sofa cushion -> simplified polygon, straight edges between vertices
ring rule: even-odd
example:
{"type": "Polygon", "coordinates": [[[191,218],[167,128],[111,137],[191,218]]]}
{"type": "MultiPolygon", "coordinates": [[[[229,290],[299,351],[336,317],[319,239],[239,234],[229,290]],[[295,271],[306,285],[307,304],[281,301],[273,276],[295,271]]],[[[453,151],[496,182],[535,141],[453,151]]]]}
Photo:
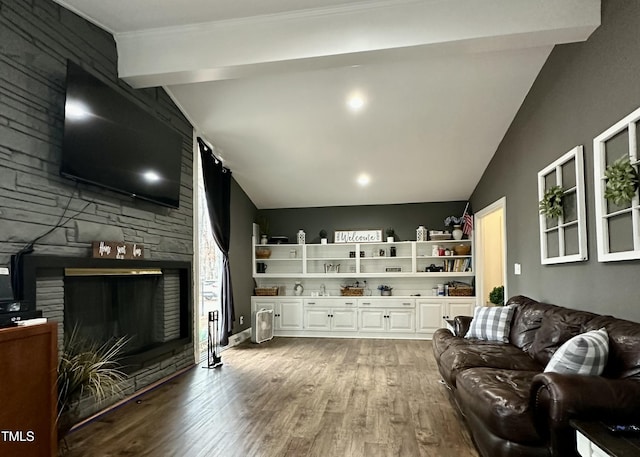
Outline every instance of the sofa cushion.
{"type": "Polygon", "coordinates": [[[585,330],[590,330],[597,329],[602,327],[606,328],[609,338],[609,355],[607,365],[602,375],[611,378],[632,378],[640,381],[640,323],[619,319],[609,316],[600,316],[588,322],[586,326],[585,330]]]}
{"type": "Polygon", "coordinates": [[[509,338],[510,326],[514,311],[514,306],[506,306],[502,307],[475,307],[474,314],[469,330],[464,338],[476,338],[489,341],[508,342],[509,338]]]}
{"type": "Polygon", "coordinates": [[[608,354],[608,335],[605,329],[603,328],[598,330],[594,330],[575,336],[562,345],[554,354],[544,370],[546,372],[553,372],[567,374],[576,374],[597,376],[601,375],[606,365],[608,354]]]}
{"type": "Polygon", "coordinates": [[[455,395],[462,410],[465,415],[472,415],[480,419],[485,427],[494,434],[504,439],[524,444],[542,443],[542,439],[536,430],[533,413],[530,406],[530,390],[533,378],[539,371],[520,371],[486,368],[472,368],[459,373],[456,380],[457,388],[455,395]]]}
{"type": "Polygon", "coordinates": [[[451,344],[449,348],[440,355],[438,367],[443,378],[448,385],[455,387],[457,374],[467,369],[478,367],[487,367],[501,369],[535,371],[540,372],[545,368],[526,353],[511,344],[478,340],[465,340],[458,337],[458,342],[451,344]]]}
{"type": "Polygon", "coordinates": [[[508,300],[507,305],[515,305],[515,309],[511,324],[511,329],[509,337],[510,343],[520,348],[525,351],[528,351],[533,343],[535,336],[541,325],[545,312],[555,307],[555,305],[540,303],[527,297],[521,296],[515,296],[508,300]]]}
{"type": "Polygon", "coordinates": [[[552,356],[560,346],[573,337],[584,332],[586,323],[593,319],[596,315],[586,312],[560,307],[553,307],[545,312],[542,323],[528,352],[534,358],[541,364],[546,366],[552,356]]]}

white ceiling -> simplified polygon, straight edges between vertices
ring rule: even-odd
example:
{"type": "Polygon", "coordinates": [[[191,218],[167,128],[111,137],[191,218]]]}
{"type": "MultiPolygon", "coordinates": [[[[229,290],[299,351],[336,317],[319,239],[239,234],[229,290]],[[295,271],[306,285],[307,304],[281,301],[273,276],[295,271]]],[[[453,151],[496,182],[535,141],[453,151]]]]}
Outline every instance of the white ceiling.
{"type": "Polygon", "coordinates": [[[600,0],[391,0],[375,1],[331,0],[135,0],[67,0],[57,2],[113,33],[118,47],[120,77],[135,87],[164,86],[203,137],[211,143],[258,208],[276,208],[465,200],[470,196],[554,44],[585,40],[600,23],[600,0]],[[355,114],[346,108],[346,98],[357,91],[367,100],[364,108],[355,114]],[[355,180],[363,172],[371,177],[370,185],[361,188],[355,180]]]}

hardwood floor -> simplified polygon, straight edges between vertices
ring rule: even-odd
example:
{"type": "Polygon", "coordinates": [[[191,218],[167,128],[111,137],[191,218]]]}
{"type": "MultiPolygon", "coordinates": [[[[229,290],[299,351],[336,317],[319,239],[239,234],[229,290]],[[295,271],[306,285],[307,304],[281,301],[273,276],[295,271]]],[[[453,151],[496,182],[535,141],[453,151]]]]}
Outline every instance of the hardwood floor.
{"type": "Polygon", "coordinates": [[[68,440],[70,457],[100,456],[261,457],[299,456],[330,457],[414,457],[479,457],[468,434],[449,401],[446,388],[441,385],[429,342],[404,340],[278,338],[260,345],[245,343],[223,352],[223,367],[212,370],[197,367],[71,434],[68,440]]]}

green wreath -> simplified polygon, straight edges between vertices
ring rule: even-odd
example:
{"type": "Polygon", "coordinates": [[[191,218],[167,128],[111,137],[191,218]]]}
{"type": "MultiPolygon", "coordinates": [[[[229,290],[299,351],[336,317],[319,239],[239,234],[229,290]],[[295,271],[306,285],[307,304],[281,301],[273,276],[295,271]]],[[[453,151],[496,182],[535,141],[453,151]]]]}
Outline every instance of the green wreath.
{"type": "Polygon", "coordinates": [[[560,217],[563,213],[562,200],[564,196],[564,189],[560,186],[556,185],[546,190],[543,197],[539,202],[539,213],[550,218],[560,217]]]}
{"type": "Polygon", "coordinates": [[[604,174],[607,181],[606,182],[604,196],[607,200],[617,205],[624,205],[631,202],[636,193],[639,183],[638,172],[631,164],[628,157],[622,157],[607,167],[604,174]]]}

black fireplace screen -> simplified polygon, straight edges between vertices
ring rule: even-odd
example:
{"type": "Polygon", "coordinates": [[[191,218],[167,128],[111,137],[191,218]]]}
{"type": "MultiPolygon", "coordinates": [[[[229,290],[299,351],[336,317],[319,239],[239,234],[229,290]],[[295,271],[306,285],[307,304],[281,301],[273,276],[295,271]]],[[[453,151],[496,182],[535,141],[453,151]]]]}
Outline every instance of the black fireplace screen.
{"type": "Polygon", "coordinates": [[[87,341],[102,344],[116,338],[127,336],[129,340],[124,349],[124,354],[135,354],[168,340],[165,334],[165,304],[162,298],[162,276],[65,276],[65,293],[64,320],[65,332],[70,332],[76,326],[78,335],[87,341]]]}

